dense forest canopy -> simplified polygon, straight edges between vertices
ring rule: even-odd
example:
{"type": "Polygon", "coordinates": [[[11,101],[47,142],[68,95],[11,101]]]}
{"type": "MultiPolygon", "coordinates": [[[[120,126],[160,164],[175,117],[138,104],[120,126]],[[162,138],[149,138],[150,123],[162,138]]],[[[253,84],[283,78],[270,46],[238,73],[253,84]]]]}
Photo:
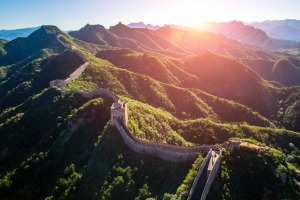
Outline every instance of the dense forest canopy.
{"type": "Polygon", "coordinates": [[[0,192],[2,199],[178,199],[186,199],[205,154],[199,153],[197,160],[179,163],[173,163],[148,155],[137,154],[130,150],[123,141],[116,128],[110,125],[110,113],[111,99],[99,96],[89,99],[73,93],[61,93],[49,87],[49,82],[56,79],[65,79],[83,63],[82,59],[59,42],[56,37],[81,52],[90,64],[81,76],[65,85],[64,90],[89,91],[99,88],[109,89],[129,104],[129,128],[137,138],[145,141],[183,146],[192,146],[206,144],[217,144],[223,147],[222,165],[207,199],[261,199],[265,197],[273,199],[295,199],[300,197],[300,59],[294,55],[284,54],[248,45],[222,35],[196,30],[187,30],[166,26],[155,30],[140,28],[129,28],[121,23],[108,29],[100,25],[87,25],[79,30],[66,34],[54,26],[43,26],[27,37],[14,39],[10,41],[0,40],[0,192]],[[245,144],[230,153],[227,148],[228,140],[242,140],[245,144]],[[268,147],[268,152],[258,151],[255,147],[268,147]],[[284,172],[288,178],[283,183],[280,176],[284,172]]]}

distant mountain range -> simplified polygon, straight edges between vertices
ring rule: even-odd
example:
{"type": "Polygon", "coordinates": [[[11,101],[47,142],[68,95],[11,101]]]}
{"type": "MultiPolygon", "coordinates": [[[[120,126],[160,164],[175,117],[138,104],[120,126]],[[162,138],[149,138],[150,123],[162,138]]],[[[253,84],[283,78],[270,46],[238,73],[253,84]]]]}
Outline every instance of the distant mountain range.
{"type": "MultiPolygon", "coordinates": [[[[202,27],[201,30],[203,30],[219,34],[223,34],[227,37],[237,40],[243,43],[259,47],[270,50],[276,50],[281,47],[287,45],[294,45],[295,43],[284,41],[277,41],[279,40],[300,41],[300,20],[286,19],[288,20],[280,20],[256,22],[247,23],[236,21],[225,23],[217,23],[211,22],[202,27]]],[[[14,39],[18,37],[27,37],[31,33],[38,29],[40,27],[34,27],[30,28],[23,28],[12,30],[0,30],[0,39],[10,40],[14,39]]],[[[127,24],[127,27],[132,28],[144,28],[152,30],[158,30],[161,26],[149,24],[145,24],[144,22],[136,22],[127,24]]],[[[189,29],[186,27],[175,25],[168,25],[174,28],[183,29],[189,29]]],[[[71,32],[69,31],[63,31],[66,32],[71,32]]]]}
{"type": "MultiPolygon", "coordinates": [[[[208,50],[221,55],[239,58],[242,63],[247,65],[264,78],[271,81],[275,81],[285,86],[293,86],[300,85],[300,63],[296,63],[291,61],[285,62],[280,53],[273,53],[248,46],[229,38],[230,37],[240,38],[240,41],[247,42],[258,45],[265,44],[264,48],[279,48],[285,42],[270,38],[262,31],[238,22],[233,22],[229,23],[219,24],[213,27],[218,27],[220,32],[222,28],[228,30],[222,32],[228,36],[218,35],[209,32],[205,32],[197,30],[187,30],[175,28],[169,26],[165,26],[156,30],[137,28],[130,28],[122,24],[118,24],[107,29],[101,25],[87,25],[78,31],[68,32],[71,36],[83,41],[107,47],[124,48],[139,52],[155,52],[163,55],[175,57],[184,57],[200,55],[208,50]],[[240,34],[237,33],[240,29],[240,34]],[[285,74],[285,76],[280,75],[285,74]]],[[[117,66],[125,67],[127,60],[122,60],[121,55],[133,53],[130,51],[124,50],[114,51],[99,52],[98,56],[111,62],[117,66]],[[119,59],[121,63],[114,63],[119,59]]],[[[156,74],[155,72],[151,77],[159,76],[160,82],[162,73],[156,74]]],[[[177,78],[170,78],[172,84],[177,82],[177,78]]],[[[129,64],[128,68],[133,69],[136,63],[133,65],[129,64]]],[[[141,57],[140,59],[141,63],[145,63],[141,57]]],[[[137,68],[136,70],[140,72],[141,68],[137,68]]],[[[170,77],[168,74],[162,77],[170,77]]],[[[189,85],[189,87],[195,87],[195,85],[189,85]]],[[[129,59],[127,55],[126,59],[129,59]]],[[[190,78],[186,78],[188,81],[190,78]]]]}
{"type": "MultiPolygon", "coordinates": [[[[266,23],[260,24],[252,23],[248,24],[243,22],[237,21],[216,23],[214,22],[206,22],[205,26],[201,26],[200,30],[210,32],[217,34],[221,34],[227,37],[238,41],[245,44],[258,47],[267,50],[277,50],[295,46],[297,43],[293,41],[300,41],[300,29],[297,28],[298,22],[297,20],[283,20],[281,21],[267,21],[269,22],[273,22],[276,24],[272,24],[266,23]]],[[[127,25],[130,28],[146,28],[152,30],[157,30],[163,27],[155,26],[149,24],[145,24],[142,22],[137,23],[131,23],[127,25]]],[[[168,26],[179,29],[188,29],[187,27],[172,25],[168,25],[168,26]]]]}
{"type": "Polygon", "coordinates": [[[138,22],[136,23],[131,23],[127,25],[128,27],[133,28],[147,28],[152,30],[156,30],[160,28],[160,26],[156,25],[146,24],[142,22],[138,22]]]}
{"type": "Polygon", "coordinates": [[[108,29],[107,29],[101,25],[87,25],[78,31],[70,32],[68,33],[72,36],[83,41],[100,45],[125,48],[129,48],[136,51],[152,51],[169,56],[184,57],[191,55],[195,55],[203,53],[205,49],[211,49],[211,50],[219,48],[225,49],[236,48],[241,48],[243,45],[231,39],[229,39],[221,35],[217,35],[197,30],[186,30],[170,27],[172,26],[165,26],[157,30],[144,29],[140,28],[130,28],[122,24],[117,24],[116,26],[112,26],[108,29]]]}
{"type": "Polygon", "coordinates": [[[300,20],[290,19],[286,19],[288,20],[279,20],[256,22],[249,23],[249,25],[262,30],[266,32],[269,36],[278,39],[282,39],[289,40],[300,41],[300,20]]]}
{"type": "Polygon", "coordinates": [[[29,28],[25,28],[10,30],[0,30],[0,38],[3,39],[10,40],[14,39],[18,37],[26,37],[30,34],[36,30],[40,28],[41,27],[33,27],[29,28]]]}
{"type": "MultiPolygon", "coordinates": [[[[146,24],[142,22],[137,22],[139,23],[131,23],[127,25],[130,28],[145,28],[153,30],[157,30],[162,27],[164,27],[162,26],[147,24],[146,24]]],[[[167,24],[169,25],[165,24],[164,26],[171,26],[171,27],[181,29],[190,29],[190,27],[180,26],[181,25],[167,24]]]]}
{"type": "Polygon", "coordinates": [[[199,29],[217,34],[222,34],[227,37],[230,38],[234,39],[242,43],[262,48],[266,50],[276,50],[287,47],[296,45],[296,42],[289,41],[276,39],[273,38],[268,35],[262,30],[249,25],[244,24],[243,22],[237,21],[234,21],[230,22],[224,22],[218,23],[214,22],[210,22],[204,23],[206,24],[199,29]]]}

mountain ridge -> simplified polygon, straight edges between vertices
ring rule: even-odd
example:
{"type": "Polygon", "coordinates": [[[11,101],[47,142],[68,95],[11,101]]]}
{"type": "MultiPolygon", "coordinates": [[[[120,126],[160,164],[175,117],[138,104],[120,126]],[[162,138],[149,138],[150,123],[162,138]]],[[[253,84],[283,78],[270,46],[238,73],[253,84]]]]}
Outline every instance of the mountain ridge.
{"type": "Polygon", "coordinates": [[[283,47],[295,45],[295,42],[291,41],[286,41],[282,40],[274,39],[268,36],[265,32],[260,29],[254,28],[255,27],[249,25],[245,25],[243,22],[237,21],[233,21],[227,23],[223,22],[219,23],[210,23],[208,22],[204,24],[206,25],[201,26],[201,29],[215,33],[219,34],[223,34],[228,37],[234,39],[235,39],[243,43],[262,48],[266,50],[277,50],[283,47]]]}
{"type": "MultiPolygon", "coordinates": [[[[77,94],[61,94],[48,88],[50,80],[67,77],[76,68],[82,64],[82,59],[64,48],[56,50],[57,33],[61,34],[60,39],[71,48],[76,48],[89,60],[90,64],[79,78],[67,84],[64,90],[91,91],[98,87],[110,89],[122,99],[130,103],[129,116],[129,128],[136,137],[147,141],[179,145],[183,142],[194,144],[222,144],[234,137],[242,138],[267,148],[270,152],[264,153],[253,148],[249,145],[229,152],[224,145],[224,161],[221,166],[219,178],[212,187],[213,194],[218,197],[237,198],[242,199],[246,196],[264,197],[266,187],[275,196],[285,198],[299,198],[299,179],[297,172],[300,141],[298,112],[300,87],[288,87],[265,80],[248,65],[242,64],[241,59],[250,52],[254,54],[247,58],[265,58],[267,62],[273,63],[280,59],[280,55],[263,51],[257,52],[223,36],[219,36],[187,30],[166,29],[157,34],[148,29],[141,31],[124,29],[123,35],[138,39],[143,45],[141,37],[147,36],[145,40],[148,47],[159,36],[164,39],[169,38],[174,48],[183,45],[188,53],[186,57],[166,56],[149,48],[150,51],[117,48],[107,45],[98,45],[82,41],[48,26],[32,35],[48,39],[50,33],[50,43],[31,50],[37,52],[52,48],[53,50],[22,62],[17,59],[11,61],[11,65],[0,66],[0,74],[4,74],[0,80],[0,94],[5,97],[5,104],[0,103],[0,164],[0,193],[6,198],[72,199],[76,198],[87,199],[99,198],[116,199],[122,197],[126,199],[144,199],[148,198],[165,199],[187,199],[195,175],[203,160],[203,155],[193,162],[176,165],[148,156],[141,156],[134,153],[126,147],[116,129],[109,125],[109,116],[111,100],[103,98],[86,99],[77,94]],[[219,44],[235,46],[237,58],[223,52],[219,54],[209,48],[219,44]],[[291,182],[282,186],[278,173],[285,173],[291,182]],[[193,55],[196,51],[192,49],[203,42],[203,52],[193,55]],[[254,107],[267,107],[272,113],[264,113],[254,107]],[[214,92],[211,88],[216,88],[228,96],[223,96],[214,92]],[[248,175],[249,171],[259,175],[260,180],[248,175]],[[252,184],[251,195],[248,190],[249,184],[258,180],[258,184],[252,184]],[[188,81],[199,84],[197,89],[194,85],[185,85],[188,81]],[[253,96],[246,107],[248,95],[253,96]],[[160,75],[151,74],[151,69],[160,75]],[[187,37],[192,37],[190,41],[185,41],[187,37]],[[199,36],[206,36],[205,41],[199,36]],[[258,92],[251,87],[259,88],[258,92]],[[225,82],[229,87],[223,87],[225,82]]],[[[298,60],[288,59],[291,65],[298,66],[298,60]]],[[[123,33],[119,30],[114,30],[119,36],[123,33]]],[[[32,48],[28,44],[24,50],[32,48]]]]}
{"type": "Polygon", "coordinates": [[[299,38],[300,31],[299,27],[300,23],[300,20],[292,19],[288,19],[284,20],[271,20],[259,22],[256,22],[248,23],[253,26],[261,29],[268,33],[268,35],[269,35],[275,38],[289,40],[295,40],[299,42],[300,40],[300,36],[299,38]]]}
{"type": "Polygon", "coordinates": [[[0,30],[0,38],[2,38],[8,40],[12,40],[19,37],[26,37],[30,34],[36,30],[40,28],[40,26],[36,27],[24,28],[17,29],[7,30],[4,29],[0,30]]]}
{"type": "Polygon", "coordinates": [[[0,60],[2,64],[11,64],[18,61],[21,61],[35,55],[37,51],[41,51],[43,49],[47,49],[51,51],[57,52],[61,52],[64,49],[60,43],[56,41],[55,34],[61,33],[61,32],[57,27],[53,26],[43,26],[37,30],[29,35],[28,37],[24,38],[17,38],[11,41],[7,42],[3,45],[3,50],[2,56],[0,53],[0,60]]]}

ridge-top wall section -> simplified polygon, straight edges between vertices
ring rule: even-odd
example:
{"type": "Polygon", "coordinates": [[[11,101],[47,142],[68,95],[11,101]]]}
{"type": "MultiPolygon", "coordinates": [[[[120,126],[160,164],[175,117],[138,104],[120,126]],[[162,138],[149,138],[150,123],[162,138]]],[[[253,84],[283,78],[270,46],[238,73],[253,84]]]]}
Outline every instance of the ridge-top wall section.
{"type": "Polygon", "coordinates": [[[136,153],[153,155],[160,158],[168,161],[179,162],[190,160],[195,160],[198,155],[199,151],[205,152],[209,152],[210,148],[210,146],[187,147],[178,147],[169,145],[165,145],[154,143],[148,142],[144,142],[134,138],[133,134],[129,132],[128,128],[124,127],[124,124],[118,120],[114,118],[114,124],[121,135],[124,141],[127,145],[130,148],[136,153]]]}

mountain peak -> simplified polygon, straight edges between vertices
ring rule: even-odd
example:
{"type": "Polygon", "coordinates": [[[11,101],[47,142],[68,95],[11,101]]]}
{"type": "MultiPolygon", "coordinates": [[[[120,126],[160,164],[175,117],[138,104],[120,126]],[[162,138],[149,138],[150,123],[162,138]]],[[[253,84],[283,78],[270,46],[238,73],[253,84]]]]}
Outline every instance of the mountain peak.
{"type": "Polygon", "coordinates": [[[107,31],[107,29],[103,26],[99,24],[92,25],[88,24],[87,24],[82,28],[80,30],[92,31],[93,32],[100,32],[107,31]]]}
{"type": "Polygon", "coordinates": [[[39,55],[43,49],[50,49],[54,52],[63,52],[64,48],[57,40],[55,34],[64,34],[60,29],[55,26],[45,25],[36,30],[26,37],[21,37],[17,38],[5,43],[5,47],[6,55],[4,59],[0,60],[3,64],[11,64],[28,58],[34,55],[39,55]]]}
{"type": "Polygon", "coordinates": [[[64,34],[57,26],[49,25],[43,25],[38,29],[33,32],[27,37],[26,36],[25,40],[30,41],[30,40],[35,43],[34,40],[36,40],[38,38],[44,41],[48,40],[50,36],[52,39],[52,35],[60,34],[64,34]]]}
{"type": "Polygon", "coordinates": [[[37,30],[41,30],[41,29],[43,30],[48,34],[59,34],[63,33],[57,26],[49,25],[45,25],[41,26],[41,28],[37,30]]]}
{"type": "Polygon", "coordinates": [[[100,45],[108,45],[108,43],[112,41],[110,40],[115,40],[115,36],[110,33],[105,27],[99,24],[94,25],[86,24],[84,27],[77,31],[73,31],[69,32],[69,35],[76,38],[86,42],[92,43],[100,45]],[[109,42],[105,41],[107,38],[109,41],[109,42]]]}
{"type": "Polygon", "coordinates": [[[120,22],[114,26],[112,26],[108,29],[111,31],[126,31],[132,29],[130,28],[122,23],[123,22],[120,22]]]}
{"type": "Polygon", "coordinates": [[[162,27],[157,30],[159,32],[165,34],[169,34],[173,32],[174,28],[173,27],[169,25],[166,25],[162,27]]]}

